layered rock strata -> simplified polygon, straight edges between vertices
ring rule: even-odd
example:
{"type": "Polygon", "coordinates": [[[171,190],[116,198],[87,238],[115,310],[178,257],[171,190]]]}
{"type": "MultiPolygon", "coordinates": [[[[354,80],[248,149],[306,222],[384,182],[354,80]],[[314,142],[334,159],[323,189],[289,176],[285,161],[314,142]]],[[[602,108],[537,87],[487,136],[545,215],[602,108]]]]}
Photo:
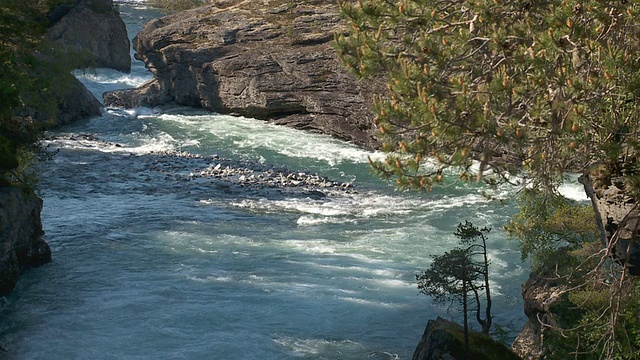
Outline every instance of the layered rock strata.
{"type": "Polygon", "coordinates": [[[26,193],[17,187],[1,187],[0,192],[0,296],[7,294],[14,288],[19,274],[28,269],[51,261],[51,252],[49,247],[42,238],[43,233],[40,217],[42,206],[42,200],[32,193],[26,193]]]}
{"type": "Polygon", "coordinates": [[[337,4],[332,0],[308,0],[295,2],[280,0],[251,1],[245,0],[216,0],[207,6],[179,13],[149,22],[133,41],[136,57],[144,62],[154,76],[153,80],[137,89],[109,92],[104,95],[105,105],[119,107],[153,107],[172,102],[187,106],[200,107],[216,112],[233,114],[261,119],[306,130],[327,134],[371,148],[377,146],[371,125],[369,87],[359,82],[342,68],[332,47],[333,34],[344,30],[344,25],[339,18],[337,4]]]}

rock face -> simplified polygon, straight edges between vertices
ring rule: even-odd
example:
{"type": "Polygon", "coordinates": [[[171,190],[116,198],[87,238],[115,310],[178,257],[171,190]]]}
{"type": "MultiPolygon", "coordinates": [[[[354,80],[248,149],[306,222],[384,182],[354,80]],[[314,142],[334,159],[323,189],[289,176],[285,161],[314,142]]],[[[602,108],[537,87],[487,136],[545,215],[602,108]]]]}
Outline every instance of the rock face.
{"type": "Polygon", "coordinates": [[[51,250],[41,237],[43,233],[40,217],[42,206],[42,200],[32,193],[27,195],[20,189],[13,187],[1,187],[0,192],[0,296],[7,294],[14,288],[18,275],[25,270],[51,261],[51,250]]]}
{"type": "Polygon", "coordinates": [[[131,71],[130,44],[125,25],[123,21],[113,6],[112,0],[81,0],[77,6],[73,7],[53,25],[49,29],[46,37],[50,40],[61,46],[77,51],[89,51],[94,57],[96,67],[106,67],[125,72],[131,71]]]}
{"type": "Polygon", "coordinates": [[[522,294],[524,301],[524,310],[528,320],[512,345],[512,350],[516,353],[523,359],[542,359],[544,354],[542,345],[545,334],[545,327],[541,324],[558,325],[552,310],[553,306],[558,304],[562,299],[562,295],[566,288],[558,284],[551,279],[544,276],[532,273],[529,278],[522,287],[522,294]]]}
{"type": "Polygon", "coordinates": [[[150,21],[133,41],[137,59],[143,60],[156,79],[138,89],[105,93],[105,105],[130,107],[145,106],[152,107],[172,102],[184,105],[204,108],[217,112],[252,117],[298,128],[327,134],[368,147],[375,147],[376,143],[371,127],[370,92],[367,85],[360,83],[340,66],[331,43],[335,32],[344,31],[335,0],[309,0],[292,2],[285,0],[252,1],[248,0],[217,0],[206,6],[150,21]]]}

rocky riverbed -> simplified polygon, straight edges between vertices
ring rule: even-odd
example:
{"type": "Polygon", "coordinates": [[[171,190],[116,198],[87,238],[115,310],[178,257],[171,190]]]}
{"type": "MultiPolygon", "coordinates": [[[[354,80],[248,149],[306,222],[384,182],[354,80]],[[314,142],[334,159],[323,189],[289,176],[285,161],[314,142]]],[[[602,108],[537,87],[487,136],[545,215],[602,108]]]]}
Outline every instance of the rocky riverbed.
{"type": "MultiPolygon", "coordinates": [[[[284,196],[307,197],[318,200],[342,194],[357,193],[356,189],[352,183],[335,181],[317,174],[264,164],[256,161],[227,159],[216,155],[202,155],[176,150],[151,151],[143,154],[130,151],[120,144],[103,140],[92,134],[72,134],[46,137],[43,142],[52,150],[61,152],[60,157],[73,157],[73,153],[85,153],[82,157],[92,159],[97,163],[101,163],[101,158],[107,156],[119,159],[120,166],[116,169],[104,169],[102,176],[107,180],[131,184],[131,190],[149,193],[173,193],[203,198],[214,195],[241,197],[267,197],[284,196]]],[[[95,166],[89,172],[83,172],[81,168],[89,164],[81,164],[80,169],[72,170],[73,159],[68,159],[70,164],[68,174],[72,174],[82,183],[82,176],[94,176],[99,167],[95,166]]],[[[100,188],[91,191],[101,192],[100,188]]]]}

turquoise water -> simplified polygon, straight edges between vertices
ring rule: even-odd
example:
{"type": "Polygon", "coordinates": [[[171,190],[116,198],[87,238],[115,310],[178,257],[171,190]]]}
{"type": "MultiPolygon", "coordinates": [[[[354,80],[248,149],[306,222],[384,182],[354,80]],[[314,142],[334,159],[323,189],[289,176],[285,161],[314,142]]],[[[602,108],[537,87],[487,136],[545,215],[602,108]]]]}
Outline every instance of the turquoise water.
{"type": "MultiPolygon", "coordinates": [[[[528,263],[520,261],[517,244],[508,240],[500,228],[514,211],[513,206],[485,199],[480,186],[456,184],[428,193],[400,192],[368,172],[367,156],[381,156],[331,138],[270,125],[256,120],[214,114],[185,108],[112,111],[51,133],[50,146],[61,150],[42,175],[45,237],[53,249],[53,262],[23,275],[14,294],[0,300],[0,345],[10,350],[17,359],[409,359],[429,319],[439,316],[459,318],[458,309],[434,304],[416,291],[415,274],[429,266],[431,258],[455,246],[454,232],[457,223],[468,219],[477,225],[494,227],[490,239],[495,322],[507,329],[507,339],[512,339],[524,322],[520,286],[528,274],[528,263]],[[326,176],[336,181],[353,182],[356,193],[333,194],[321,200],[275,193],[261,194],[236,188],[228,189],[192,181],[176,168],[156,169],[163,151],[186,151],[193,154],[248,160],[326,176]]],[[[108,89],[139,85],[151,76],[138,61],[131,75],[105,70],[79,76],[96,94],[108,89]]],[[[120,8],[132,34],[156,12],[127,3],[120,8]]],[[[190,167],[188,160],[177,157],[170,161],[190,167]]],[[[508,198],[511,190],[503,188],[498,194],[508,198]]]]}

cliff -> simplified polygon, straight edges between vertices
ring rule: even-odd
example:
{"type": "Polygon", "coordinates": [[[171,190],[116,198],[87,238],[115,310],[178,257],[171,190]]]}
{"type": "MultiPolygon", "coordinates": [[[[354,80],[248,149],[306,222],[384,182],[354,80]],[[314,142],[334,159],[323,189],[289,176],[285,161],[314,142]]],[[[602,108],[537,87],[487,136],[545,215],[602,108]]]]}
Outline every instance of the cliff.
{"type": "Polygon", "coordinates": [[[19,274],[28,269],[51,261],[51,252],[49,247],[42,238],[43,233],[40,217],[42,206],[42,200],[33,193],[25,194],[21,189],[14,187],[0,187],[0,296],[7,294],[14,288],[19,274]]]}
{"type": "Polygon", "coordinates": [[[137,56],[155,76],[153,80],[140,88],[104,93],[105,106],[152,107],[173,102],[178,104],[203,108],[216,112],[251,117],[310,131],[327,134],[371,148],[376,146],[370,111],[370,84],[360,83],[342,68],[332,47],[334,32],[345,31],[334,0],[307,0],[294,2],[283,0],[250,1],[246,0],[217,0],[206,6],[150,21],[132,42],[137,56]]]}

